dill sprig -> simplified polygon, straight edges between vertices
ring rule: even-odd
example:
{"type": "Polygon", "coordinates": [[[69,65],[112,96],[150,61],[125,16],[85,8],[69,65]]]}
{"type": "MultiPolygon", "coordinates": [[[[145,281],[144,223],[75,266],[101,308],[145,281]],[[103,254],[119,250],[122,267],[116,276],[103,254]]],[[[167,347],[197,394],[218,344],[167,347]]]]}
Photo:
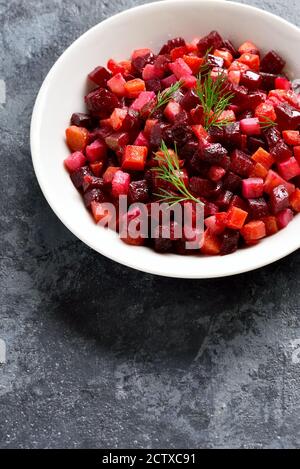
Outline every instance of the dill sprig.
{"type": "Polygon", "coordinates": [[[155,107],[151,110],[150,116],[159,109],[164,106],[168,104],[173,97],[176,92],[182,87],[183,84],[180,80],[172,85],[167,89],[161,92],[159,91],[157,95],[155,107]]]}
{"type": "Polygon", "coordinates": [[[231,121],[227,119],[220,119],[221,114],[224,112],[229,105],[234,95],[233,93],[224,91],[224,86],[227,80],[225,75],[221,72],[214,80],[209,73],[204,76],[201,72],[198,76],[196,90],[198,96],[202,107],[203,107],[204,121],[204,126],[206,130],[213,126],[220,128],[228,124],[231,121]]]}
{"type": "MultiPolygon", "coordinates": [[[[162,141],[160,149],[164,156],[157,154],[155,160],[159,163],[159,167],[153,168],[158,178],[170,184],[174,189],[175,194],[170,190],[160,188],[160,192],[154,195],[160,197],[159,202],[163,202],[167,203],[171,206],[186,201],[192,201],[198,203],[203,203],[191,194],[180,176],[180,168],[178,158],[172,156],[169,151],[164,141],[162,141]]],[[[177,156],[176,144],[174,144],[175,152],[177,156]]]]}
{"type": "Polygon", "coordinates": [[[263,130],[268,129],[274,127],[276,127],[278,125],[277,122],[276,122],[270,118],[266,116],[263,116],[263,122],[260,122],[260,125],[263,130]]]}

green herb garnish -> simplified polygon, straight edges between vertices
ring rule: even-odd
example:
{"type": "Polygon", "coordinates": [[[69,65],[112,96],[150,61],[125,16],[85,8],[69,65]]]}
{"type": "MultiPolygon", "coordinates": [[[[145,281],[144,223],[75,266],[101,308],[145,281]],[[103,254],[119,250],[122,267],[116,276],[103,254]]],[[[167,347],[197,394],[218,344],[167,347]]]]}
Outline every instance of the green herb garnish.
{"type": "MultiPolygon", "coordinates": [[[[162,141],[160,149],[164,156],[156,154],[156,160],[161,166],[153,168],[158,178],[170,184],[174,188],[174,192],[161,188],[159,193],[153,195],[160,197],[159,202],[163,202],[167,203],[171,206],[185,201],[191,201],[202,204],[202,202],[191,194],[180,176],[180,167],[178,162],[178,158],[172,156],[169,151],[164,141],[162,141]]],[[[176,144],[174,144],[175,152],[177,156],[176,144]]]]}
{"type": "Polygon", "coordinates": [[[157,97],[156,105],[155,106],[152,110],[150,114],[150,116],[159,109],[164,106],[168,104],[171,100],[176,92],[182,87],[183,83],[180,81],[178,81],[167,89],[162,92],[158,92],[157,97]]]}
{"type": "Polygon", "coordinates": [[[268,117],[266,116],[262,116],[263,122],[260,122],[260,125],[263,130],[266,129],[270,128],[275,127],[278,125],[277,122],[274,121],[268,117]]]}
{"type": "Polygon", "coordinates": [[[212,126],[220,128],[230,123],[230,119],[220,119],[221,114],[225,111],[234,96],[234,93],[224,91],[224,86],[227,80],[225,75],[221,72],[214,81],[209,73],[204,76],[201,72],[198,76],[196,90],[198,96],[204,113],[204,126],[207,131],[212,126]]]}

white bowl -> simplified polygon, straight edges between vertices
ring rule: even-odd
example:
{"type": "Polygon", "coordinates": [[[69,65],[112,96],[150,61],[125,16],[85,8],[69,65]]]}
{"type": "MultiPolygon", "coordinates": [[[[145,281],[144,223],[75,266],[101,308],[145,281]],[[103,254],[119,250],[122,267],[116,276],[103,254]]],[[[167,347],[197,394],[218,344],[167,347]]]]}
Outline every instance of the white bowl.
{"type": "Polygon", "coordinates": [[[300,63],[298,49],[300,38],[300,30],[295,26],[274,15],[250,6],[217,0],[171,0],[140,6],[119,14],[93,27],[70,46],[53,67],[44,82],[37,99],[33,113],[31,131],[31,145],[34,168],[41,188],[48,202],[61,221],[80,239],[96,251],[120,263],[142,271],[165,276],[187,278],[206,278],[226,276],[249,271],[271,263],[287,255],[300,247],[300,216],[296,216],[287,228],[257,245],[223,257],[180,256],[173,254],[159,254],[146,247],[135,247],[124,244],[115,233],[95,225],[83,204],[81,197],[72,185],[62,163],[68,152],[64,139],[64,131],[73,112],[84,110],[83,98],[86,90],[86,77],[88,72],[98,65],[105,64],[110,57],[121,60],[129,56],[134,48],[149,47],[156,51],[168,38],[182,36],[188,40],[195,36],[204,35],[214,29],[237,44],[247,40],[252,40],[264,51],[275,49],[287,59],[287,69],[292,77],[300,77],[300,63]]]}

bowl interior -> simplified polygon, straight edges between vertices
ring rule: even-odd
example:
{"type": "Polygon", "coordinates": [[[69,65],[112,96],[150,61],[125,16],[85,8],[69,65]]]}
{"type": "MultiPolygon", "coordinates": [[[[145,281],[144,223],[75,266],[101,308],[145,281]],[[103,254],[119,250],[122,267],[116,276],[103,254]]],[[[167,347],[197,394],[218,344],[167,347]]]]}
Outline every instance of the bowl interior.
{"type": "Polygon", "coordinates": [[[245,5],[215,0],[200,1],[196,0],[173,0],[166,2],[158,2],[129,10],[107,20],[93,28],[76,41],[61,57],[52,69],[45,81],[38,97],[33,115],[31,133],[31,141],[34,166],[42,190],[51,207],[66,226],[79,238],[95,250],[123,264],[148,272],[175,277],[198,278],[215,277],[234,274],[250,270],[272,262],[288,254],[299,247],[300,216],[296,217],[287,228],[274,236],[249,249],[245,249],[225,257],[210,257],[167,255],[160,255],[147,248],[138,248],[125,245],[115,233],[96,226],[84,206],[80,196],[71,184],[69,177],[63,166],[63,161],[68,152],[64,139],[64,131],[73,112],[84,110],[83,98],[86,92],[86,77],[88,72],[98,65],[105,64],[110,57],[121,60],[129,56],[135,48],[149,47],[156,51],[169,37],[182,36],[188,40],[205,34],[214,29],[237,44],[247,40],[252,40],[264,51],[275,49],[287,59],[287,70],[292,77],[300,76],[300,61],[298,57],[299,29],[273,15],[245,5]]]}

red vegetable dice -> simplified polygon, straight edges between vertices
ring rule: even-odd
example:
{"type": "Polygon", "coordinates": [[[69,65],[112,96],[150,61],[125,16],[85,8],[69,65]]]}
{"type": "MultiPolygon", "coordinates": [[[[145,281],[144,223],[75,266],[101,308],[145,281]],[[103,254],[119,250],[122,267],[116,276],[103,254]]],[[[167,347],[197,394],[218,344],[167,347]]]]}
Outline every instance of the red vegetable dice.
{"type": "Polygon", "coordinates": [[[290,199],[289,199],[291,207],[297,212],[300,212],[300,190],[299,188],[295,188],[297,189],[290,195],[290,199]]]}
{"type": "Polygon", "coordinates": [[[244,238],[246,243],[250,244],[254,243],[263,238],[266,236],[266,228],[264,222],[260,220],[256,220],[248,223],[241,229],[241,233],[244,238]]]}
{"type": "Polygon", "coordinates": [[[263,195],[264,187],[264,180],[261,178],[247,178],[249,179],[244,179],[242,182],[242,192],[244,197],[248,199],[261,197],[263,195]]]}
{"type": "Polygon", "coordinates": [[[227,227],[236,230],[240,230],[243,226],[245,222],[248,215],[248,212],[245,211],[237,207],[233,206],[232,206],[227,213],[227,218],[226,223],[227,227]]]}

